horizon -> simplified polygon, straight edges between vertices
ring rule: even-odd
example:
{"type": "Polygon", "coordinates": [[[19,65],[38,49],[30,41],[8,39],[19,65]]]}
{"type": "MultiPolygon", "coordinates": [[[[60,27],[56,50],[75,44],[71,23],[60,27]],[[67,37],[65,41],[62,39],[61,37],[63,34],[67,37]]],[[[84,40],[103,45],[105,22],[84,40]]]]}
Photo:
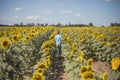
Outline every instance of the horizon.
{"type": "Polygon", "coordinates": [[[54,24],[60,23],[65,25],[66,24],[70,24],[68,23],[75,24],[86,24],[93,23],[94,26],[109,26],[111,22],[112,23],[120,23],[120,1],[118,0],[50,0],[52,1],[46,0],[41,0],[37,1],[29,0],[10,0],[12,1],[6,0],[1,0],[0,5],[0,12],[1,10],[0,17],[0,24],[4,24],[11,25],[18,24],[22,22],[24,24],[31,23],[35,23],[35,24],[39,23],[41,24],[48,23],[49,25],[54,24]]]}

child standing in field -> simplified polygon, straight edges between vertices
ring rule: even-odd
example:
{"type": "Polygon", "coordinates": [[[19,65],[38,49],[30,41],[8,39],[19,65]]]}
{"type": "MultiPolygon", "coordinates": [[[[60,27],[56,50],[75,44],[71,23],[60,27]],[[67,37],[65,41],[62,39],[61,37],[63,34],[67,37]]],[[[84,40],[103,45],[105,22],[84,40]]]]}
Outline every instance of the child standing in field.
{"type": "Polygon", "coordinates": [[[62,34],[61,36],[59,29],[58,31],[57,29],[55,37],[56,47],[56,57],[62,58],[61,57],[61,53],[62,55],[61,48],[62,38],[62,34]]]}

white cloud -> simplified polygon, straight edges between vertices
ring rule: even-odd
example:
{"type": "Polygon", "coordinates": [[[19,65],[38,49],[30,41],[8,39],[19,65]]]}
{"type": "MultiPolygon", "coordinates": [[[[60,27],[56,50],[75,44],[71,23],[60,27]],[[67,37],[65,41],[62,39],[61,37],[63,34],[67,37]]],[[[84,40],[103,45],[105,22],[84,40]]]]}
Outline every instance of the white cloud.
{"type": "Polygon", "coordinates": [[[53,13],[54,12],[47,10],[42,10],[44,11],[40,11],[38,12],[42,14],[49,15],[53,13]]]}
{"type": "Polygon", "coordinates": [[[71,10],[64,10],[60,12],[64,14],[70,14],[74,12],[71,10]]]}
{"type": "Polygon", "coordinates": [[[75,16],[82,16],[78,13],[76,13],[75,16]]]}
{"type": "Polygon", "coordinates": [[[79,13],[77,13],[71,10],[64,10],[62,11],[61,12],[61,13],[66,14],[70,14],[72,16],[80,17],[83,18],[87,18],[79,13]]]}
{"type": "Polygon", "coordinates": [[[53,21],[51,19],[45,18],[44,17],[43,21],[53,21]]]}
{"type": "Polygon", "coordinates": [[[25,23],[23,24],[29,23],[33,23],[34,21],[35,25],[37,23],[45,23],[52,24],[56,22],[54,21],[50,18],[40,17],[39,15],[31,16],[27,16],[23,18],[23,17],[16,15],[17,16],[6,17],[8,16],[4,17],[6,16],[0,18],[0,24],[13,24],[18,23],[19,24],[21,22],[25,23]]]}
{"type": "Polygon", "coordinates": [[[30,20],[34,20],[39,18],[39,15],[34,15],[36,16],[27,16],[26,19],[30,20]]]}
{"type": "Polygon", "coordinates": [[[78,17],[85,18],[87,18],[79,13],[75,13],[74,15],[78,17]]]}
{"type": "Polygon", "coordinates": [[[17,11],[21,11],[21,8],[15,8],[14,11],[19,12],[17,11]]]}

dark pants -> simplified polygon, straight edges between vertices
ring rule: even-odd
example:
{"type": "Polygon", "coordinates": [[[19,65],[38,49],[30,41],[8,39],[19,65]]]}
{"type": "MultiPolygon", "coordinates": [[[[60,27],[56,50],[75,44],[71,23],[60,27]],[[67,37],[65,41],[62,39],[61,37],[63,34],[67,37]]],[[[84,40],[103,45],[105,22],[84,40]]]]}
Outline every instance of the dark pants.
{"type": "Polygon", "coordinates": [[[56,46],[56,57],[61,57],[61,52],[62,54],[61,49],[61,45],[57,45],[59,46],[56,46]]]}

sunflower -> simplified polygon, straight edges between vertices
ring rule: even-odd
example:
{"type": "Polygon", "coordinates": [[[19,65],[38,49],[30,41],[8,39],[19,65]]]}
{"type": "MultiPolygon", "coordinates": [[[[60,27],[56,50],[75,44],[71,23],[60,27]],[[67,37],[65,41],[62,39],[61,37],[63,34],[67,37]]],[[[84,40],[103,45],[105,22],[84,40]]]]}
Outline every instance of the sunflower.
{"type": "Polygon", "coordinates": [[[80,72],[81,74],[89,70],[88,69],[86,66],[84,66],[80,68],[80,72]]]}
{"type": "Polygon", "coordinates": [[[54,39],[54,36],[57,34],[54,33],[50,35],[49,39],[54,39]]]}
{"type": "Polygon", "coordinates": [[[35,30],[32,30],[31,33],[35,33],[35,30]]]}
{"type": "Polygon", "coordinates": [[[81,40],[79,41],[82,43],[83,43],[87,40],[84,38],[81,40]]]}
{"type": "Polygon", "coordinates": [[[102,80],[106,80],[107,75],[105,71],[102,75],[102,80]]]}
{"type": "Polygon", "coordinates": [[[73,50],[75,52],[79,51],[78,50],[77,47],[74,47],[73,50]]]}
{"type": "Polygon", "coordinates": [[[91,71],[92,70],[92,66],[88,66],[90,65],[86,66],[88,71],[91,71]]]}
{"type": "Polygon", "coordinates": [[[107,43],[104,41],[101,42],[102,46],[103,46],[107,43]]]}
{"type": "Polygon", "coordinates": [[[28,32],[25,30],[23,30],[23,33],[26,34],[28,32]]]}
{"type": "Polygon", "coordinates": [[[82,62],[84,58],[81,56],[79,58],[80,63],[81,62],[82,62]]]}
{"type": "Polygon", "coordinates": [[[44,73],[44,69],[38,69],[37,72],[41,75],[45,74],[44,73]]]}
{"type": "Polygon", "coordinates": [[[12,37],[12,41],[15,42],[16,42],[20,39],[20,35],[18,33],[17,35],[13,35],[12,37]]]}
{"type": "Polygon", "coordinates": [[[52,40],[49,40],[49,45],[54,46],[55,46],[55,42],[54,39],[50,39],[52,40]]]}
{"type": "Polygon", "coordinates": [[[23,43],[26,43],[27,41],[26,37],[25,39],[24,37],[22,40],[23,43]]]}
{"type": "Polygon", "coordinates": [[[117,70],[119,68],[120,64],[120,58],[116,57],[114,58],[112,58],[111,65],[113,70],[117,70]]]}
{"type": "Polygon", "coordinates": [[[50,58],[52,57],[48,56],[47,55],[46,60],[50,60],[50,58]]]}
{"type": "Polygon", "coordinates": [[[41,68],[39,69],[45,69],[47,67],[46,64],[40,63],[42,64],[38,64],[38,68],[37,69],[41,68]]]}
{"type": "Polygon", "coordinates": [[[73,45],[75,47],[77,47],[77,43],[75,41],[73,45]]]}
{"type": "Polygon", "coordinates": [[[110,47],[117,44],[116,42],[108,42],[105,44],[109,47],[110,47]]]}
{"type": "Polygon", "coordinates": [[[9,38],[3,38],[1,42],[1,48],[5,50],[10,46],[11,42],[9,38]]]}
{"type": "Polygon", "coordinates": [[[44,51],[45,52],[47,53],[50,52],[50,48],[45,48],[44,51]]]}
{"type": "Polygon", "coordinates": [[[34,37],[36,35],[34,33],[30,33],[29,36],[30,37],[34,37]]]}
{"type": "Polygon", "coordinates": [[[43,43],[42,46],[44,48],[48,47],[49,46],[49,42],[47,41],[43,43]]]}
{"type": "Polygon", "coordinates": [[[85,57],[85,55],[84,51],[81,51],[80,54],[82,57],[85,57]]]}
{"type": "Polygon", "coordinates": [[[87,65],[91,65],[91,64],[93,61],[93,59],[91,58],[87,60],[87,65]]]}
{"type": "Polygon", "coordinates": [[[30,36],[27,36],[26,38],[27,42],[30,38],[30,36]]]}
{"type": "Polygon", "coordinates": [[[44,76],[39,74],[37,71],[32,77],[32,79],[30,80],[44,80],[44,76]]]}
{"type": "Polygon", "coordinates": [[[4,38],[0,38],[0,43],[1,43],[3,39],[4,41],[4,38]]]}
{"type": "Polygon", "coordinates": [[[46,61],[46,67],[48,68],[49,67],[51,63],[50,59],[49,59],[47,60],[46,61]]]}
{"type": "Polygon", "coordinates": [[[95,78],[95,77],[94,73],[90,71],[87,71],[83,73],[82,76],[82,80],[94,80],[95,78]]]}

